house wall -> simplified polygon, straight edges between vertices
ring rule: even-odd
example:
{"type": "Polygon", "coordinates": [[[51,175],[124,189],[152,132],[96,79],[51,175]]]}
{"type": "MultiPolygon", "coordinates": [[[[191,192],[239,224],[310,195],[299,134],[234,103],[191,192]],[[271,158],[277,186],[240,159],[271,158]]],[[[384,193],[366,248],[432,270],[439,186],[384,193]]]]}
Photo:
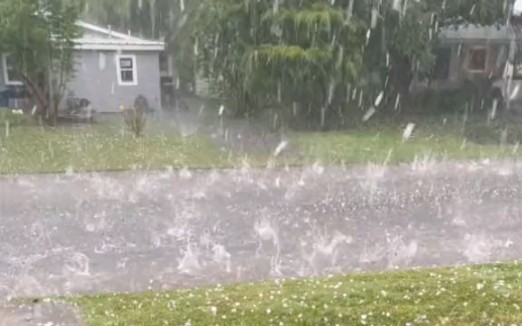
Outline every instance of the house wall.
{"type": "MultiPolygon", "coordinates": [[[[0,62],[0,89],[2,89],[6,86],[4,74],[4,67],[2,63],[1,65],[1,59],[0,62]]],[[[0,56],[1,58],[1,54],[0,52],[0,56]]]]}
{"type": "Polygon", "coordinates": [[[112,51],[79,51],[76,56],[75,61],[75,74],[68,86],[68,91],[73,91],[75,97],[88,99],[91,103],[93,109],[101,113],[108,113],[119,112],[121,106],[132,107],[137,96],[142,95],[146,97],[152,109],[161,109],[160,84],[159,52],[127,52],[119,53],[112,51]],[[117,57],[118,54],[126,54],[135,55],[136,59],[138,82],[136,86],[123,86],[118,84],[117,57]]]}

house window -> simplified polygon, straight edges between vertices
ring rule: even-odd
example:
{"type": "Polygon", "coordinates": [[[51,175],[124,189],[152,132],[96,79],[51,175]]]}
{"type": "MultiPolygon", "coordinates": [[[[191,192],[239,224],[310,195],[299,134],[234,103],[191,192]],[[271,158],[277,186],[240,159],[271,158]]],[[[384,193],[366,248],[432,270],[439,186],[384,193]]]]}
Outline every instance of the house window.
{"type": "Polygon", "coordinates": [[[118,79],[119,85],[130,86],[138,84],[137,67],[136,60],[136,56],[132,55],[117,55],[117,61],[118,79]]]}
{"type": "Polygon", "coordinates": [[[2,54],[2,64],[4,80],[6,85],[23,85],[21,76],[16,69],[14,61],[12,57],[8,54],[2,54]]]}
{"type": "Polygon", "coordinates": [[[468,65],[468,70],[473,71],[481,72],[486,70],[487,56],[487,49],[484,47],[476,47],[470,49],[468,65]]]}

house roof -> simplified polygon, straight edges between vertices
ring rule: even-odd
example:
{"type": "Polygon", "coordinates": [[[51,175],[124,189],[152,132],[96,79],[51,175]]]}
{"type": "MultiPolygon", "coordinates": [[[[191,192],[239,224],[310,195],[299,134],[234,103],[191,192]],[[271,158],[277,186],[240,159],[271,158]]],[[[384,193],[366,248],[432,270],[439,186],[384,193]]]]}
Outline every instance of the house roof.
{"type": "Polygon", "coordinates": [[[84,35],[75,41],[76,45],[76,49],[83,50],[100,50],[131,51],[161,51],[165,50],[165,43],[160,41],[153,41],[135,37],[129,34],[125,34],[113,31],[109,28],[105,28],[81,21],[76,24],[84,30],[84,35]]]}
{"type": "Polygon", "coordinates": [[[503,43],[511,40],[513,37],[506,25],[495,25],[485,26],[469,24],[461,24],[459,25],[452,25],[442,29],[440,35],[442,41],[448,43],[460,43],[466,41],[478,41],[499,42],[503,43]]]}

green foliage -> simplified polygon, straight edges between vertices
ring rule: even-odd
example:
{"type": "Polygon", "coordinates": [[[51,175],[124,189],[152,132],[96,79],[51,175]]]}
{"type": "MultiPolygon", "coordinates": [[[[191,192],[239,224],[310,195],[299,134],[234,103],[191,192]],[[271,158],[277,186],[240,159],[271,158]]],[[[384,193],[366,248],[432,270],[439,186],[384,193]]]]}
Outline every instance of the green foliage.
{"type": "Polygon", "coordinates": [[[73,74],[74,56],[74,40],[80,35],[81,31],[76,24],[84,2],[80,0],[0,0],[0,49],[5,53],[9,53],[14,60],[24,83],[30,92],[38,106],[42,115],[51,121],[55,123],[58,104],[62,98],[67,80],[73,74]]]}
{"type": "Polygon", "coordinates": [[[508,10],[503,5],[503,0],[485,1],[454,1],[445,5],[446,1],[355,1],[343,0],[330,3],[318,0],[288,1],[275,3],[233,0],[222,1],[207,0],[201,9],[199,21],[207,22],[199,27],[197,32],[203,44],[199,60],[201,66],[213,83],[221,86],[224,97],[232,100],[230,105],[241,113],[266,107],[309,107],[306,111],[310,119],[316,119],[321,115],[321,126],[329,116],[334,120],[350,106],[350,91],[362,88],[363,106],[370,106],[380,91],[386,90],[385,103],[395,100],[398,94],[407,99],[410,84],[415,76],[429,75],[435,60],[434,50],[437,46],[440,27],[452,23],[465,21],[486,24],[502,20],[508,10]]]}
{"type": "Polygon", "coordinates": [[[270,17],[280,22],[295,24],[298,27],[304,27],[309,30],[310,26],[319,27],[327,30],[331,30],[332,26],[338,26],[345,22],[345,16],[342,11],[337,10],[333,7],[321,5],[316,5],[309,8],[305,8],[300,10],[293,8],[283,8],[275,12],[273,11],[267,13],[267,18],[270,17]]]}
{"type": "Polygon", "coordinates": [[[148,37],[166,37],[170,51],[176,55],[176,66],[182,82],[192,82],[198,72],[209,80],[212,87],[237,114],[255,113],[267,107],[275,108],[302,107],[311,120],[338,119],[338,115],[353,111],[349,91],[362,90],[362,111],[368,109],[381,91],[385,90],[384,104],[394,103],[398,93],[403,99],[408,98],[409,86],[414,77],[428,75],[433,67],[440,28],[455,23],[491,24],[504,22],[513,0],[423,0],[415,1],[399,0],[337,1],[313,0],[261,1],[247,0],[209,0],[187,1],[155,0],[90,0],[84,16],[101,23],[148,37]]]}
{"type": "Polygon", "coordinates": [[[200,21],[209,22],[198,30],[198,39],[202,40],[199,62],[206,75],[212,82],[221,86],[224,95],[232,102],[228,104],[239,114],[246,113],[268,107],[286,107],[294,105],[311,105],[311,113],[317,120],[320,116],[321,108],[328,108],[329,113],[336,105],[336,100],[346,96],[346,85],[357,79],[362,59],[364,33],[361,22],[348,19],[346,11],[341,6],[328,4],[321,1],[308,1],[301,5],[293,2],[281,2],[277,8],[267,2],[207,0],[200,13],[200,21]]]}
{"type": "Polygon", "coordinates": [[[484,25],[488,25],[498,23],[504,23],[507,19],[509,11],[515,0],[466,0],[452,1],[436,0],[434,1],[428,1],[428,8],[440,16],[440,20],[444,22],[465,22],[484,25]]]}

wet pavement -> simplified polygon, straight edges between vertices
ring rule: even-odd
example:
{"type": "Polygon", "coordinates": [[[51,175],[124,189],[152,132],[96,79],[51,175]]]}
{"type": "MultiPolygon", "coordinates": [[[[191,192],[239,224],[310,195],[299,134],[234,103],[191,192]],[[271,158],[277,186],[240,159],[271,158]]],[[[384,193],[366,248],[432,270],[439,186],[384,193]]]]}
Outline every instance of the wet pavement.
{"type": "Polygon", "coordinates": [[[61,303],[43,302],[33,302],[16,305],[12,303],[0,306],[0,326],[33,326],[37,325],[46,326],[83,326],[84,324],[81,319],[78,309],[69,305],[61,303]]]}
{"type": "Polygon", "coordinates": [[[414,164],[395,167],[373,165],[345,168],[325,168],[320,166],[287,170],[183,171],[136,173],[11,176],[0,178],[0,299],[112,292],[132,292],[262,280],[274,278],[308,276],[413,267],[436,266],[516,260],[522,259],[522,165],[515,162],[436,163],[420,161],[414,164]]]}

